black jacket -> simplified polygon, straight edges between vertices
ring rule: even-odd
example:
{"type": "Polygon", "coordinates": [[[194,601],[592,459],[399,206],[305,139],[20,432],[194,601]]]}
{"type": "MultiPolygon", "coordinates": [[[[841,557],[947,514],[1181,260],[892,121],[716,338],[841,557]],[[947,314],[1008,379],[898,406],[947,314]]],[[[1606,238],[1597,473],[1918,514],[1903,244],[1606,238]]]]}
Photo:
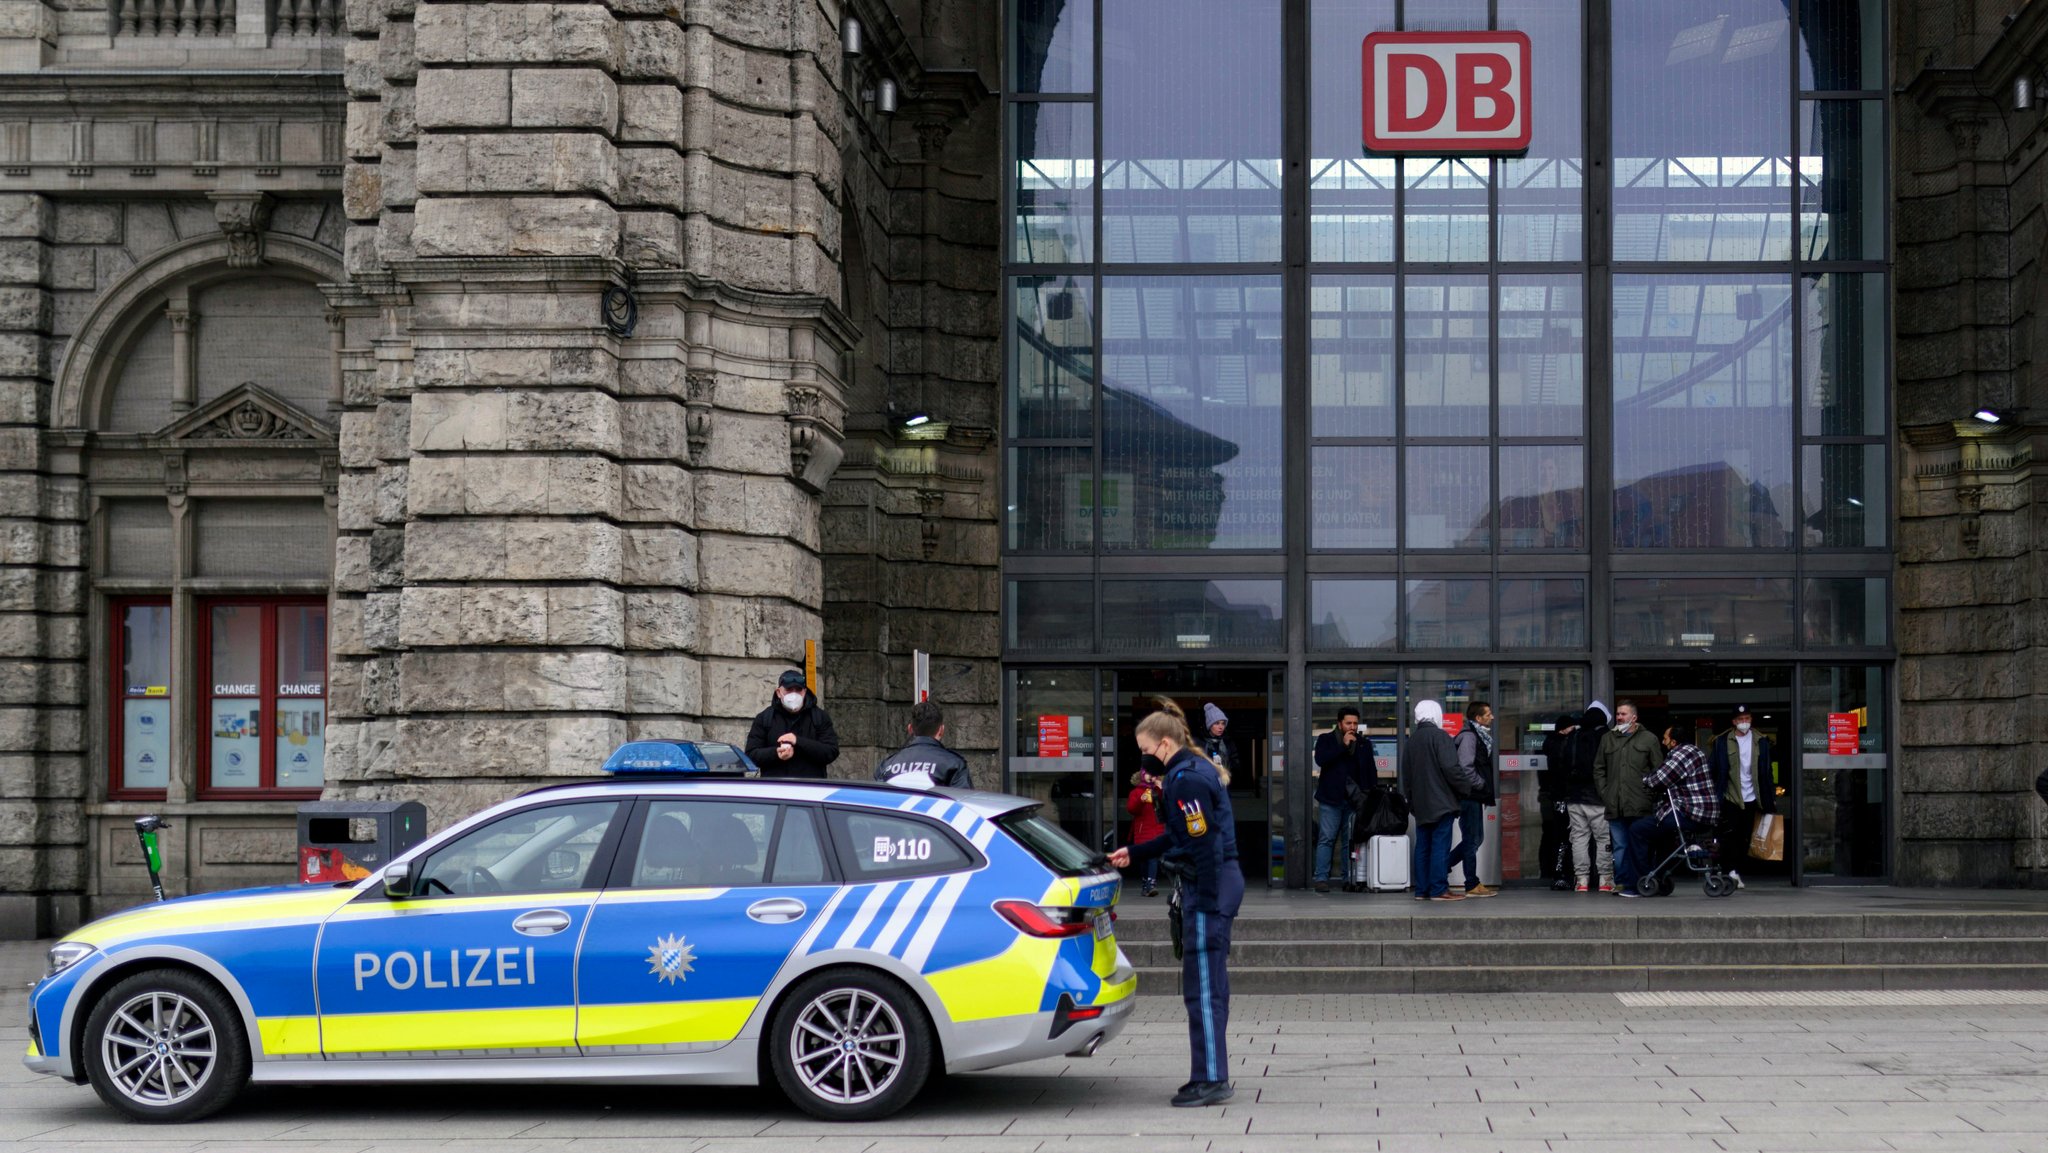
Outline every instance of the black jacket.
{"type": "Polygon", "coordinates": [[[1603,710],[1588,708],[1583,716],[1579,727],[1566,737],[1561,755],[1565,770],[1565,799],[1572,804],[1605,805],[1598,787],[1595,771],[1598,750],[1607,726],[1607,716],[1603,710]]]}
{"type": "Polygon", "coordinates": [[[1477,776],[1462,766],[1451,738],[1434,724],[1417,723],[1402,751],[1400,775],[1403,789],[1409,798],[1413,815],[1418,824],[1429,824],[1459,813],[1461,799],[1476,796],[1483,786],[1477,776]]]}
{"type": "Polygon", "coordinates": [[[818,705],[815,695],[806,689],[802,707],[793,714],[775,702],[755,717],[746,742],[746,753],[766,777],[823,778],[829,765],[840,756],[839,740],[829,715],[818,705]],[[797,739],[794,755],[787,762],[778,758],[776,746],[783,733],[794,733],[797,739]]]}
{"type": "Polygon", "coordinates": [[[912,788],[941,787],[971,789],[973,784],[967,764],[961,756],[943,745],[936,737],[914,736],[906,746],[880,763],[873,774],[876,781],[912,788]]]}
{"type": "Polygon", "coordinates": [[[1569,773],[1565,760],[1565,754],[1571,735],[1554,731],[1545,737],[1540,751],[1545,759],[1545,767],[1538,775],[1539,803],[1546,806],[1565,803],[1569,792],[1569,773]]]}
{"type": "Polygon", "coordinates": [[[1317,735],[1313,758],[1320,771],[1314,794],[1317,803],[1344,806],[1351,804],[1348,784],[1354,784],[1361,790],[1371,790],[1378,781],[1373,744],[1361,729],[1348,752],[1344,747],[1340,733],[1332,729],[1317,735]]]}
{"type": "Polygon", "coordinates": [[[1163,801],[1156,808],[1166,834],[1129,847],[1133,862],[1142,862],[1171,852],[1183,871],[1183,896],[1188,910],[1210,913],[1226,912],[1221,907],[1221,878],[1225,869],[1239,869],[1233,812],[1227,791],[1210,763],[1182,748],[1166,766],[1163,801]]]}

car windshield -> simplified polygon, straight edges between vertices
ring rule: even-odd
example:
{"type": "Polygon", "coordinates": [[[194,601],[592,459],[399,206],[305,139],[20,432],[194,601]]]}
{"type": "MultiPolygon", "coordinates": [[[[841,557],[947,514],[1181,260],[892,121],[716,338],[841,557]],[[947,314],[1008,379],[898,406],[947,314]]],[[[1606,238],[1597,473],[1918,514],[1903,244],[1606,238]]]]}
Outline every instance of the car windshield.
{"type": "Polygon", "coordinates": [[[1043,863],[1064,875],[1075,875],[1100,871],[1108,867],[1107,858],[1101,853],[1088,847],[1034,810],[1023,810],[998,819],[997,824],[1030,849],[1043,863]]]}

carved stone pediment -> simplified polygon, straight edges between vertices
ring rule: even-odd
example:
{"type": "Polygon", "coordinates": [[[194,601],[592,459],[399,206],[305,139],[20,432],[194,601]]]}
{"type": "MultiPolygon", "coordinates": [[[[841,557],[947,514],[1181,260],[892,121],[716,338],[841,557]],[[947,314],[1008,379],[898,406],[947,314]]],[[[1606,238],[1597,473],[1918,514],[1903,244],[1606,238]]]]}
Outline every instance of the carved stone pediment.
{"type": "Polygon", "coordinates": [[[336,434],[330,426],[257,384],[244,383],[173,422],[155,435],[157,439],[169,441],[244,442],[267,444],[302,443],[308,446],[335,440],[336,434]]]}

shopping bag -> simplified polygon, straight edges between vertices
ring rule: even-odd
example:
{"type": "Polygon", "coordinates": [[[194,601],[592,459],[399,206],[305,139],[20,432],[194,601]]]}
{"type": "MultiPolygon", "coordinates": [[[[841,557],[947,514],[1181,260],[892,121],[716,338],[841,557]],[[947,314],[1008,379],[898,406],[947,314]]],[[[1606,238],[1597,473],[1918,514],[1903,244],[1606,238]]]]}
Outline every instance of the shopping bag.
{"type": "Polygon", "coordinates": [[[1784,850],[1784,824],[1778,815],[1766,813],[1756,816],[1748,854],[1757,860],[1782,861],[1784,850]]]}

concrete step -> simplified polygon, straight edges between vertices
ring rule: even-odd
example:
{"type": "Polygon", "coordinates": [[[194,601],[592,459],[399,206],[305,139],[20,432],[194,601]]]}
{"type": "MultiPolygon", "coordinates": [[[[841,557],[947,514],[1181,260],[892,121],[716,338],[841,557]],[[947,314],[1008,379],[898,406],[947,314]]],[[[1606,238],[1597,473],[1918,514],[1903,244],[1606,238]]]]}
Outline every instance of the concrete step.
{"type": "MultiPolygon", "coordinates": [[[[1236,942],[1565,941],[1771,939],[1791,941],[1812,940],[1982,938],[2048,940],[2048,913],[2015,912],[1836,914],[1755,914],[1724,912],[1721,904],[1712,912],[1633,912],[1651,902],[1629,902],[1631,912],[1490,915],[1479,912],[1487,902],[1338,916],[1239,917],[1232,932],[1236,942]]],[[[1164,916],[1125,914],[1117,921],[1117,936],[1124,942],[1166,941],[1167,929],[1164,916]]],[[[1415,904],[1404,893],[1369,897],[1415,904]]]]}
{"type": "MultiPolygon", "coordinates": [[[[2036,938],[1958,938],[1810,939],[1735,938],[1729,939],[1530,941],[1526,940],[1445,941],[1274,941],[1233,939],[1232,967],[1325,969],[1443,967],[1581,968],[1615,966],[1725,967],[1729,966],[1986,965],[2048,963],[2048,947],[2036,938]]],[[[1168,941],[1134,941],[1118,938],[1134,966],[1166,968],[1175,964],[1168,941]]]]}
{"type": "MultiPolygon", "coordinates": [[[[1583,966],[1568,968],[1499,966],[1449,967],[1363,967],[1341,968],[1230,966],[1232,994],[1308,995],[1332,993],[1362,994],[1689,991],[1809,991],[1930,989],[2048,989],[2048,964],[1699,966],[1583,966]]],[[[1179,995],[1179,968],[1140,967],[1138,971],[1140,992],[1153,996],[1179,995]]]]}

